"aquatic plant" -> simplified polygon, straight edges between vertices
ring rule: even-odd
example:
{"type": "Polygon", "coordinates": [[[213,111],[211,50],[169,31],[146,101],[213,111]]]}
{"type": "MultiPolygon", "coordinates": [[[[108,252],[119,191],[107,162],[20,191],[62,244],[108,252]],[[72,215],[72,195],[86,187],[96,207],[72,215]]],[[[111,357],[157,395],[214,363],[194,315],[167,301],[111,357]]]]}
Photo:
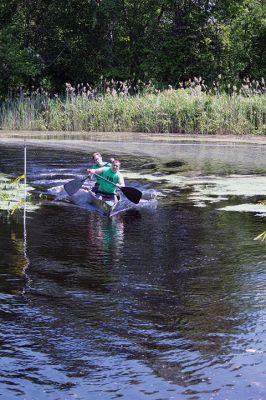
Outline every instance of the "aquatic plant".
{"type": "Polygon", "coordinates": [[[262,242],[266,241],[266,229],[265,231],[261,233],[261,234],[254,238],[254,240],[261,240],[262,242]]]}
{"type": "Polygon", "coordinates": [[[18,176],[15,180],[11,181],[2,175],[0,178],[0,209],[8,211],[8,215],[13,215],[16,210],[24,203],[24,198],[22,190],[22,185],[18,183],[24,179],[24,175],[18,176]]]}
{"type": "MultiPolygon", "coordinates": [[[[266,229],[265,231],[261,233],[261,234],[254,238],[254,240],[259,240],[263,242],[266,242],[266,229]]],[[[260,204],[265,205],[266,205],[266,200],[264,200],[260,202],[260,204]]]]}
{"type": "MultiPolygon", "coordinates": [[[[31,199],[31,195],[29,191],[31,187],[27,185],[27,189],[26,200],[25,197],[25,189],[24,182],[22,183],[24,179],[24,175],[22,175],[13,180],[9,179],[5,174],[0,174],[0,215],[4,213],[8,215],[9,217],[13,215],[16,211],[24,207],[25,201],[29,202],[31,199]]],[[[27,203],[27,210],[31,210],[36,209],[37,206],[32,203],[27,203]]]]}

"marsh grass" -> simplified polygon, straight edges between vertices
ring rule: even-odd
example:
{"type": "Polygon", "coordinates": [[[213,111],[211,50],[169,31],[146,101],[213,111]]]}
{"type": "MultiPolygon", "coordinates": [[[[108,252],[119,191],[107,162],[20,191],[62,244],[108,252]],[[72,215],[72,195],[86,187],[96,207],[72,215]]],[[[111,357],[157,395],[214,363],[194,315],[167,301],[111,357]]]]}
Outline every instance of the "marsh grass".
{"type": "Polygon", "coordinates": [[[2,129],[10,129],[62,131],[73,131],[132,132],[202,134],[253,134],[262,135],[266,134],[266,87],[263,79],[259,82],[246,79],[240,87],[226,85],[221,77],[209,87],[206,86],[202,78],[196,78],[187,82],[180,84],[178,90],[171,87],[161,91],[157,89],[150,83],[146,85],[140,83],[134,86],[130,82],[112,81],[102,83],[100,87],[92,88],[89,84],[73,87],[67,82],[65,96],[51,95],[42,89],[38,89],[27,95],[21,92],[16,96],[11,96],[2,105],[0,111],[0,121],[2,129]]]}

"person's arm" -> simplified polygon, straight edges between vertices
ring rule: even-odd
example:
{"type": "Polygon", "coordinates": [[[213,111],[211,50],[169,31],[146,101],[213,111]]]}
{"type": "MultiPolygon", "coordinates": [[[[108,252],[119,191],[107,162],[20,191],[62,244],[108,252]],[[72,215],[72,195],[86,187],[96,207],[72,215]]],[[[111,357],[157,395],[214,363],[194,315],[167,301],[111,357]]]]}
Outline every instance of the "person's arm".
{"type": "Polygon", "coordinates": [[[119,180],[117,185],[118,187],[122,187],[126,185],[125,184],[123,176],[120,174],[119,176],[119,180]]]}
{"type": "Polygon", "coordinates": [[[94,169],[87,169],[87,172],[90,174],[96,174],[94,173],[98,174],[101,174],[103,172],[104,168],[103,166],[102,168],[94,169]]]}

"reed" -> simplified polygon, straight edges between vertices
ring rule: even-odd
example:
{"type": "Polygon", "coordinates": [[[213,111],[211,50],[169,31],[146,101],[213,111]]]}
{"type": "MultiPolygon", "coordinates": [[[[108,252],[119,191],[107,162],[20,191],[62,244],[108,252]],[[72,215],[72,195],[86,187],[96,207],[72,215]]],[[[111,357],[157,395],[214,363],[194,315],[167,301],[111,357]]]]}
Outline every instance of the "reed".
{"type": "Polygon", "coordinates": [[[41,88],[27,95],[21,92],[16,96],[9,97],[2,105],[0,109],[0,122],[2,129],[21,130],[77,131],[128,132],[203,134],[247,134],[266,135],[266,90],[264,80],[258,81],[251,81],[247,78],[239,87],[224,83],[220,76],[217,81],[208,87],[202,78],[196,78],[180,84],[178,88],[169,87],[160,91],[149,82],[146,86],[140,82],[135,85],[128,81],[104,81],[98,86],[94,88],[87,84],[81,84],[76,87],[66,84],[66,91],[63,96],[51,95],[41,88]]]}

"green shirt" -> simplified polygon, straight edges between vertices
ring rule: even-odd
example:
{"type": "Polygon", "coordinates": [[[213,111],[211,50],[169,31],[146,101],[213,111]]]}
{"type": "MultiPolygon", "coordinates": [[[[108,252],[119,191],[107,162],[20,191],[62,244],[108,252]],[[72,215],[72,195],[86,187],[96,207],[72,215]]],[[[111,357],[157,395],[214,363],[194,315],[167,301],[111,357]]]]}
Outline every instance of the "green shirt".
{"type": "MultiPolygon", "coordinates": [[[[98,164],[94,164],[89,168],[92,169],[94,170],[97,169],[104,167],[111,167],[111,163],[107,162],[103,162],[103,166],[99,166],[98,164]]],[[[101,184],[100,183],[102,180],[99,178],[95,176],[95,180],[97,184],[101,184]]]]}
{"type": "MultiPolygon", "coordinates": [[[[119,182],[120,178],[120,173],[118,172],[113,172],[111,167],[105,167],[101,175],[104,178],[113,183],[116,184],[119,182]]],[[[117,193],[116,192],[116,187],[112,184],[109,183],[102,179],[99,179],[99,184],[98,191],[100,191],[104,193],[113,194],[117,193]]]]}

